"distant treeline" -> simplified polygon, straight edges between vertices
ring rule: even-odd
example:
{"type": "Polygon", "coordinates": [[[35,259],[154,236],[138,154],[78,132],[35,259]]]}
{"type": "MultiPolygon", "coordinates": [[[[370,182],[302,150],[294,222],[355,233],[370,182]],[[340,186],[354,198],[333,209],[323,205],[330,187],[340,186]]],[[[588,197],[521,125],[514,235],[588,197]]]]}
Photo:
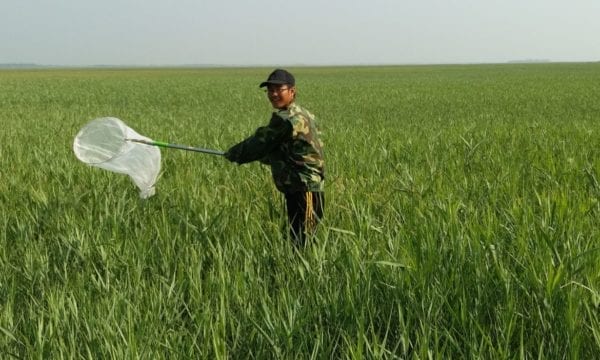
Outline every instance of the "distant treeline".
{"type": "Polygon", "coordinates": [[[0,68],[32,68],[43,67],[39,65],[34,63],[7,63],[1,64],[0,62],[0,68]]]}

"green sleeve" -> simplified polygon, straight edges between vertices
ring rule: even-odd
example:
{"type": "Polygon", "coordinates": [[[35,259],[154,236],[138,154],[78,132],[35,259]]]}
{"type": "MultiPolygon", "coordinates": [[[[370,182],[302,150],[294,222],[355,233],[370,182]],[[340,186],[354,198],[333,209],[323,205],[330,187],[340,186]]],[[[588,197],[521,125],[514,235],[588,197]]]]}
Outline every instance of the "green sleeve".
{"type": "Polygon", "coordinates": [[[263,159],[280,145],[285,140],[292,136],[292,126],[290,122],[278,116],[274,113],[268,126],[258,128],[253,135],[232,147],[226,152],[225,156],[228,160],[241,164],[263,159]]]}

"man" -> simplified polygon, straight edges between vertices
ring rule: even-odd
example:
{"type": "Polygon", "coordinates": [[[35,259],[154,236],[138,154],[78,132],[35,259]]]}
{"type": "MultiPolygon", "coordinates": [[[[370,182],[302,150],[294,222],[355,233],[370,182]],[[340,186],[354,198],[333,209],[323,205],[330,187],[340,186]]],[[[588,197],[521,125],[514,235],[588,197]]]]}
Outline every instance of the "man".
{"type": "Polygon", "coordinates": [[[319,132],[312,114],[295,103],[296,91],[294,76],[286,70],[278,69],[270,74],[267,80],[261,83],[259,87],[266,87],[268,98],[275,110],[272,114],[269,124],[258,128],[253,135],[230,148],[225,155],[228,160],[241,164],[257,161],[270,165],[273,179],[277,188],[285,197],[290,235],[296,245],[304,247],[307,237],[311,236],[323,215],[324,199],[324,170],[323,145],[319,138],[319,132]]]}

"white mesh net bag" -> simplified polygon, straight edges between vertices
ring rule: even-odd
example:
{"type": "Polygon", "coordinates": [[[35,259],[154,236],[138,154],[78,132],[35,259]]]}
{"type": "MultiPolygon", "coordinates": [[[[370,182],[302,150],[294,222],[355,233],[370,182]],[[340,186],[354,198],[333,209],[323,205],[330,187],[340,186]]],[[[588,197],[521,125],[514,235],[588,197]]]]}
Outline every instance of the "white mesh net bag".
{"type": "Polygon", "coordinates": [[[160,171],[161,161],[160,150],[156,147],[130,141],[126,139],[151,141],[152,140],[139,134],[127,126],[118,118],[106,117],[93,120],[84,126],[75,137],[73,148],[76,157],[84,163],[111,171],[128,175],[140,190],[140,197],[144,199],[154,195],[155,191],[154,186],[160,171]]]}

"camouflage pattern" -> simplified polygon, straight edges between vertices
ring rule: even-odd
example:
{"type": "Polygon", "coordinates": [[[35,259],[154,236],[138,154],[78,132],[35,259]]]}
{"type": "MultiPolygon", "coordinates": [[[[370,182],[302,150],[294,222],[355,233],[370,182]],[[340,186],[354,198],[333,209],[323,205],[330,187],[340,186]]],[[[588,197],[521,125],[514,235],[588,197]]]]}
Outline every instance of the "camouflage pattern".
{"type": "Polygon", "coordinates": [[[308,191],[319,192],[324,190],[324,169],[323,144],[320,139],[320,134],[315,121],[314,115],[293,102],[287,109],[274,112],[268,125],[257,129],[254,135],[235,145],[226,152],[225,157],[231,161],[241,164],[257,160],[265,164],[270,165],[273,178],[278,190],[285,193],[301,191],[308,191]]]}

